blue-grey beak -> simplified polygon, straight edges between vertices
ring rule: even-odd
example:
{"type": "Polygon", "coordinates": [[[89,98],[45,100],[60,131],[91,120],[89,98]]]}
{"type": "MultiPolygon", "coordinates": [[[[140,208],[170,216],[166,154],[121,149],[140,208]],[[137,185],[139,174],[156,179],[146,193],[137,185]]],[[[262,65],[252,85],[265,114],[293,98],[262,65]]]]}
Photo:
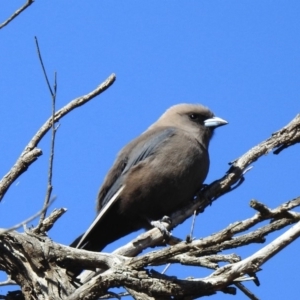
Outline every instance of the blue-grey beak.
{"type": "Polygon", "coordinates": [[[222,126],[227,124],[229,123],[225,120],[218,117],[213,117],[211,118],[210,118],[204,121],[204,125],[207,127],[217,127],[222,126]]]}

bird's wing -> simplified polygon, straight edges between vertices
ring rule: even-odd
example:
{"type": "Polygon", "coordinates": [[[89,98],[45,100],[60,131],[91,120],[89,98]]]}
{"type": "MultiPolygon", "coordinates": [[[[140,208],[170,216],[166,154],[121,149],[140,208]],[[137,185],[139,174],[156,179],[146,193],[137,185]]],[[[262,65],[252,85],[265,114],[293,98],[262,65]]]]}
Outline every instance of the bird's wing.
{"type": "Polygon", "coordinates": [[[101,204],[101,207],[97,216],[86,232],[83,235],[75,248],[82,248],[87,241],[88,236],[95,226],[99,223],[101,219],[108,211],[116,201],[125,186],[123,185],[124,177],[131,168],[154,153],[159,146],[175,133],[176,129],[170,127],[162,130],[153,130],[153,132],[146,132],[146,137],[141,136],[126,147],[123,149],[111,170],[110,170],[104,183],[99,193],[98,200],[101,204]]]}
{"type": "MultiPolygon", "coordinates": [[[[124,150],[126,154],[126,158],[122,157],[122,152],[120,155],[125,163],[123,170],[118,177],[112,175],[112,172],[114,172],[114,166],[110,171],[107,177],[114,177],[116,181],[110,182],[110,186],[107,186],[107,182],[104,183],[99,193],[98,200],[101,204],[101,211],[110,201],[113,196],[120,188],[123,184],[124,178],[126,174],[131,168],[147,158],[153,154],[159,147],[163,143],[167,141],[175,132],[177,128],[170,127],[166,127],[166,128],[158,130],[149,131],[145,132],[145,136],[143,135],[133,141],[133,147],[130,143],[128,152],[125,146],[124,150]],[[102,193],[105,189],[106,193],[102,193]]],[[[118,161],[115,163],[118,164],[118,161]]]]}

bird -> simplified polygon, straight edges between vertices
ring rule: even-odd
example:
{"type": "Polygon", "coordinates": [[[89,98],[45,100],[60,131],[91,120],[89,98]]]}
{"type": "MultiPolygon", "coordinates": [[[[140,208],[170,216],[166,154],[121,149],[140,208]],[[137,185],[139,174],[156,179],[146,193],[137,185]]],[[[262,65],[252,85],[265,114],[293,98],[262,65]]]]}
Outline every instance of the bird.
{"type": "Polygon", "coordinates": [[[147,229],[151,228],[152,221],[159,220],[164,216],[168,216],[194,199],[195,194],[201,189],[208,172],[210,163],[208,149],[215,128],[229,123],[225,120],[217,117],[205,106],[198,104],[187,104],[183,103],[172,106],[153,124],[139,136],[127,144],[119,153],[113,165],[106,176],[97,196],[97,216],[85,233],[76,238],[70,246],[91,251],[100,251],[109,244],[128,234],[143,228],[147,229]]]}

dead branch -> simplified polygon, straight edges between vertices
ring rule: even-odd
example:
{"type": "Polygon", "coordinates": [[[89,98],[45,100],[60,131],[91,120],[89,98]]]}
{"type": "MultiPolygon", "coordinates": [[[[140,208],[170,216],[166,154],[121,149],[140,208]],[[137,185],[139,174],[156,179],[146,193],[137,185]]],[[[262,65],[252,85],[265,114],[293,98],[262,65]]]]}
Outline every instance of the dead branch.
{"type": "Polygon", "coordinates": [[[16,282],[12,280],[10,276],[9,276],[6,278],[8,279],[2,282],[0,282],[0,286],[12,285],[16,285],[16,282]]]}
{"type": "Polygon", "coordinates": [[[41,222],[37,228],[33,228],[31,231],[35,234],[38,234],[47,232],[52,228],[54,224],[67,210],[68,209],[62,208],[58,209],[54,209],[54,210],[50,215],[50,216],[46,218],[41,222]]]}
{"type": "Polygon", "coordinates": [[[298,198],[281,205],[273,210],[269,209],[269,214],[262,214],[258,212],[252,217],[243,221],[232,224],[219,232],[208,237],[188,243],[184,242],[161,250],[151,252],[135,258],[128,258],[114,254],[98,253],[76,249],[54,243],[45,236],[36,235],[33,230],[23,234],[15,232],[6,233],[0,237],[0,269],[5,270],[23,289],[30,289],[31,293],[24,294],[25,299],[31,299],[38,286],[42,284],[45,295],[57,295],[57,290],[67,285],[63,299],[82,299],[86,297],[93,299],[107,293],[107,289],[118,286],[123,286],[141,295],[145,294],[156,299],[169,299],[170,295],[197,297],[214,294],[216,291],[233,292],[233,288],[228,286],[248,274],[255,273],[262,264],[298,237],[300,229],[299,221],[296,229],[287,231],[284,235],[248,258],[241,261],[237,255],[210,255],[226,249],[243,246],[256,241],[256,232],[261,238],[273,231],[286,226],[300,218],[298,214],[288,211],[300,203],[298,198]],[[142,270],[145,266],[164,264],[168,262],[179,262],[183,264],[217,268],[218,261],[227,261],[231,263],[219,269],[211,275],[205,278],[182,280],[168,276],[162,277],[154,272],[146,272],[142,270]],[[98,275],[77,289],[66,280],[67,276],[65,269],[71,266],[78,266],[89,269],[100,268],[108,271],[98,275]],[[252,227],[265,220],[274,221],[252,232],[235,237],[233,236],[252,227]],[[50,273],[51,282],[46,281],[50,273]]]}
{"type": "MultiPolygon", "coordinates": [[[[146,292],[148,295],[157,297],[166,296],[172,296],[176,299],[182,297],[198,297],[211,295],[218,291],[228,290],[230,285],[240,280],[247,274],[255,273],[259,270],[260,266],[293,241],[300,235],[300,224],[299,222],[281,236],[266,246],[249,257],[241,261],[220,268],[209,276],[204,278],[191,279],[187,280],[180,280],[174,277],[143,271],[139,271],[141,268],[128,268],[128,263],[122,266],[116,266],[103,273],[96,276],[76,290],[68,299],[84,299],[84,297],[91,297],[92,299],[104,293],[109,288],[119,286],[125,286],[140,292],[146,292]]],[[[143,262],[148,266],[152,262],[148,260],[143,262]]],[[[141,258],[137,258],[132,260],[136,262],[141,258]]]]}
{"type": "Polygon", "coordinates": [[[0,29],[1,29],[7,25],[22,12],[34,2],[34,0],[27,0],[27,2],[20,8],[16,11],[5,21],[1,24],[0,25],[0,29]]]}
{"type": "MultiPolygon", "coordinates": [[[[33,215],[21,222],[9,228],[5,229],[0,229],[0,235],[3,234],[7,233],[11,231],[16,230],[21,227],[23,227],[27,224],[32,221],[36,218],[40,216],[43,212],[45,208],[42,209],[33,215]]],[[[53,200],[49,202],[47,208],[53,203],[55,199],[53,199],[53,200]]],[[[51,217],[50,215],[49,219],[51,217]]]]}
{"type": "MultiPolygon", "coordinates": [[[[235,255],[227,256],[214,255],[226,249],[230,249],[247,245],[251,243],[261,243],[265,241],[265,237],[270,233],[285,227],[300,220],[300,214],[290,212],[289,209],[300,204],[298,198],[281,205],[273,210],[269,209],[270,214],[263,215],[259,212],[252,217],[243,221],[232,224],[219,232],[205,238],[187,243],[188,242],[182,242],[176,245],[149,253],[123,261],[122,267],[137,270],[141,270],[145,267],[150,266],[155,266],[173,262],[189,265],[217,268],[219,267],[217,263],[220,261],[229,261],[233,265],[238,262],[242,262],[239,257],[235,255]],[[263,226],[251,232],[236,237],[234,236],[266,220],[271,220],[271,223],[263,226]]],[[[91,273],[83,281],[85,284],[77,290],[75,295],[80,292],[83,295],[93,295],[96,289],[94,285],[101,276],[92,278],[91,273]]],[[[224,285],[219,285],[214,291],[222,290],[226,285],[232,284],[237,279],[246,274],[255,273],[266,260],[261,260],[261,263],[254,269],[246,269],[245,273],[235,273],[235,276],[228,279],[224,285]]],[[[120,283],[108,287],[113,287],[123,285],[120,283]]],[[[211,294],[211,290],[207,290],[207,295],[211,294]]],[[[96,295],[101,296],[102,290],[96,295]]],[[[287,245],[283,243],[281,249],[287,245]]],[[[272,244],[270,248],[275,249],[272,244]]],[[[152,294],[147,289],[147,293],[152,294]]],[[[121,268],[118,264],[116,267],[121,268]]],[[[107,274],[106,272],[100,275],[107,274]]]]}
{"type": "MultiPolygon", "coordinates": [[[[51,87],[45,67],[43,61],[38,41],[37,37],[35,37],[35,41],[39,59],[48,88],[52,99],[52,119],[51,134],[52,132],[51,139],[50,151],[49,162],[48,175],[47,190],[45,198],[43,208],[44,206],[44,210],[41,215],[37,230],[41,230],[42,224],[45,218],[47,211],[48,204],[50,201],[51,194],[53,189],[52,182],[53,167],[54,153],[55,142],[56,132],[58,128],[59,127],[55,127],[55,120],[54,122],[56,108],[55,107],[57,91],[57,74],[55,71],[54,75],[54,79],[53,90],[51,87]]],[[[41,233],[43,233],[42,230],[41,233]]]]}
{"type": "MultiPolygon", "coordinates": [[[[42,153],[41,149],[36,148],[38,144],[47,132],[48,132],[52,125],[52,118],[51,116],[37,132],[25,148],[16,162],[9,172],[1,179],[0,184],[0,199],[1,201],[6,192],[14,181],[23,173],[28,169],[28,168],[42,153]]],[[[103,92],[113,84],[116,78],[114,73],[112,74],[101,84],[95,89],[89,93],[83,96],[77,98],[73,100],[61,109],[55,113],[54,122],[57,122],[63,117],[74,109],[77,108],[91,100],[103,92]]]]}

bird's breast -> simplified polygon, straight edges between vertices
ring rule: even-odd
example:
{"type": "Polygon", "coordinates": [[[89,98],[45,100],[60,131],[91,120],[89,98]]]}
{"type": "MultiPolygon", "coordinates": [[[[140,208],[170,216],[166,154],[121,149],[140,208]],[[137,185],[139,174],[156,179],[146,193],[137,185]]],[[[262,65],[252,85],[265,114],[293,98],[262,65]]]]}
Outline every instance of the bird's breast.
{"type": "Polygon", "coordinates": [[[158,219],[173,212],[184,205],[187,201],[191,201],[196,193],[201,187],[207,175],[209,166],[209,160],[208,153],[205,149],[201,148],[197,142],[186,139],[181,143],[173,139],[173,143],[166,144],[162,149],[135,166],[129,171],[124,181],[126,187],[122,193],[122,203],[120,203],[120,210],[127,215],[138,216],[145,216],[149,219],[158,219]]]}

